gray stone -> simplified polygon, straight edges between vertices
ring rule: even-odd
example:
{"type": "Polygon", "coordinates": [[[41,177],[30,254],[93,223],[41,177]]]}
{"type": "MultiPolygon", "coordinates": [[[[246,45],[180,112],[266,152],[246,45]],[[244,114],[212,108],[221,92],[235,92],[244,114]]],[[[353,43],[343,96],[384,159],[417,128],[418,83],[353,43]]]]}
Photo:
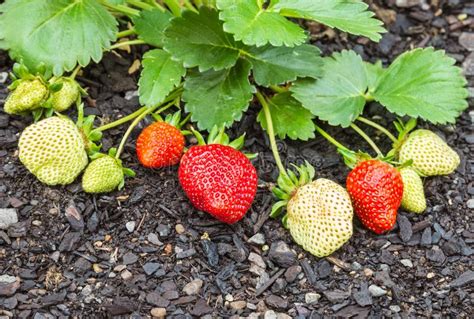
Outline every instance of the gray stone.
{"type": "Polygon", "coordinates": [[[259,255],[253,252],[252,251],[249,255],[248,260],[251,262],[264,269],[266,268],[266,265],[262,257],[259,255]]]}
{"type": "Polygon", "coordinates": [[[271,308],[284,310],[285,309],[288,307],[288,301],[279,296],[273,294],[268,296],[267,296],[265,300],[266,304],[271,307],[271,308]]]}
{"type": "Polygon", "coordinates": [[[131,233],[134,231],[136,223],[135,221],[130,221],[125,224],[127,225],[125,225],[128,232],[131,233]]]}
{"type": "Polygon", "coordinates": [[[413,235],[412,226],[410,222],[406,216],[400,215],[399,215],[397,220],[399,228],[399,234],[402,241],[407,242],[411,239],[412,235],[413,235]]]}
{"type": "Polygon", "coordinates": [[[446,259],[446,257],[443,252],[438,246],[434,246],[432,249],[427,251],[426,254],[427,259],[433,262],[442,264],[446,259]]]}
{"type": "Polygon", "coordinates": [[[166,308],[170,303],[170,301],[162,297],[159,293],[155,292],[151,292],[146,295],[146,302],[150,304],[157,307],[166,308]]]}
{"type": "Polygon", "coordinates": [[[147,240],[154,245],[160,246],[164,245],[163,244],[159,239],[156,233],[151,233],[147,235],[147,240]]]}
{"type": "Polygon", "coordinates": [[[305,296],[305,303],[308,304],[314,304],[318,302],[321,297],[321,295],[317,293],[306,293],[305,296]]]}
{"type": "Polygon", "coordinates": [[[12,296],[20,286],[20,278],[5,274],[0,276],[0,296],[12,296]]]}
{"type": "Polygon", "coordinates": [[[249,238],[248,241],[249,243],[258,244],[256,245],[261,245],[265,244],[265,238],[264,234],[260,233],[258,233],[249,238]]]}
{"type": "Polygon", "coordinates": [[[73,203],[72,203],[66,208],[65,212],[65,216],[67,220],[71,226],[72,229],[76,231],[82,231],[85,225],[81,214],[73,203]]]}
{"type": "Polygon", "coordinates": [[[380,297],[384,295],[386,295],[387,291],[380,287],[376,285],[370,285],[368,289],[370,293],[373,297],[380,297]]]}
{"type": "Polygon", "coordinates": [[[76,244],[80,241],[81,235],[81,233],[77,232],[71,232],[66,234],[61,242],[59,247],[59,251],[64,252],[64,251],[69,252],[73,250],[76,244]]]}
{"type": "Polygon", "coordinates": [[[203,285],[203,281],[200,279],[196,279],[192,281],[184,286],[183,291],[185,293],[190,296],[191,295],[195,295],[199,293],[203,285]]]}
{"type": "Polygon", "coordinates": [[[361,283],[361,287],[360,291],[354,293],[353,296],[354,299],[357,303],[358,304],[363,307],[370,305],[373,303],[372,297],[370,291],[369,291],[367,283],[363,283],[362,285],[361,283]]]}
{"type": "Polygon", "coordinates": [[[242,310],[246,308],[247,302],[242,300],[238,301],[236,301],[230,302],[230,308],[234,310],[242,310]]]}
{"type": "Polygon", "coordinates": [[[413,268],[413,264],[411,260],[407,259],[402,259],[401,258],[400,263],[406,267],[413,268]]]}
{"type": "Polygon", "coordinates": [[[123,264],[126,265],[133,264],[138,260],[138,256],[131,252],[127,252],[127,253],[123,255],[122,260],[123,258],[123,264]]]}
{"type": "Polygon", "coordinates": [[[279,241],[271,244],[271,245],[268,257],[277,264],[283,267],[289,267],[293,265],[296,261],[296,253],[290,250],[290,249],[287,244],[283,241],[279,241]]]}
{"type": "Polygon", "coordinates": [[[147,275],[151,275],[157,271],[160,267],[161,265],[158,263],[148,262],[143,265],[143,268],[145,272],[147,275]]]}
{"type": "Polygon", "coordinates": [[[470,270],[468,270],[460,275],[459,277],[452,281],[449,285],[451,287],[460,287],[470,283],[474,281],[474,271],[470,270]]]}
{"type": "Polygon", "coordinates": [[[176,253],[176,258],[178,259],[182,259],[190,257],[196,254],[196,252],[194,248],[192,248],[187,250],[181,251],[176,253]]]}
{"type": "Polygon", "coordinates": [[[474,75],[474,52],[470,52],[472,53],[468,56],[466,58],[463,63],[463,73],[468,76],[470,76],[474,75]]]}
{"type": "Polygon", "coordinates": [[[5,83],[8,78],[8,73],[6,72],[0,72],[0,84],[1,84],[5,83]]]}
{"type": "Polygon", "coordinates": [[[423,246],[430,246],[432,242],[432,238],[431,229],[432,228],[428,227],[423,231],[420,244],[423,246]]]}
{"type": "Polygon", "coordinates": [[[393,312],[397,313],[401,311],[401,310],[400,306],[396,305],[392,305],[388,307],[390,308],[389,309],[393,312]]]}
{"type": "Polygon", "coordinates": [[[301,266],[297,265],[296,265],[288,268],[285,272],[284,277],[285,275],[285,280],[289,283],[293,282],[302,271],[302,270],[301,266]]]}
{"type": "Polygon", "coordinates": [[[469,209],[474,209],[474,198],[472,198],[468,200],[466,204],[469,209]]]}
{"type": "Polygon", "coordinates": [[[406,8],[408,7],[419,6],[423,4],[423,0],[396,0],[395,3],[397,7],[401,7],[406,8]]]}
{"type": "Polygon", "coordinates": [[[324,291],[323,293],[324,295],[330,302],[335,303],[339,303],[343,301],[349,297],[350,295],[350,293],[345,291],[339,290],[334,290],[332,291],[324,291]]]}
{"type": "Polygon", "coordinates": [[[18,217],[16,209],[10,208],[1,208],[0,211],[0,229],[6,229],[11,225],[18,222],[18,217]]]}
{"type": "Polygon", "coordinates": [[[463,32],[459,37],[459,44],[463,46],[465,48],[470,51],[474,51],[474,33],[467,32],[463,32]]]}

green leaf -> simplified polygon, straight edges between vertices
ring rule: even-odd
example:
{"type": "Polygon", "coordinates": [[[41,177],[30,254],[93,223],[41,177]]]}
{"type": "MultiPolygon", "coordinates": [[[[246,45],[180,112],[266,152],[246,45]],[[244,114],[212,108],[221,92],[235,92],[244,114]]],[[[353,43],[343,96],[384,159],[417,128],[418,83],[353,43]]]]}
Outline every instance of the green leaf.
{"type": "Polygon", "coordinates": [[[274,7],[275,10],[280,10],[280,14],[290,17],[314,20],[334,28],[357,35],[365,36],[377,42],[381,39],[380,33],[386,32],[382,26],[382,22],[374,18],[374,13],[367,10],[369,6],[360,0],[302,0],[298,1],[290,0],[279,0],[274,7]]]}
{"type": "Polygon", "coordinates": [[[306,38],[305,32],[296,24],[288,20],[277,12],[273,12],[263,9],[260,3],[264,1],[250,0],[243,0],[239,1],[229,0],[217,0],[217,6],[220,11],[220,19],[224,21],[224,30],[233,34],[235,39],[249,45],[262,46],[269,43],[275,46],[292,46],[301,44],[305,42],[306,38]]]}
{"type": "Polygon", "coordinates": [[[346,50],[324,59],[323,74],[319,80],[306,79],[297,81],[291,89],[294,97],[302,103],[302,105],[322,120],[327,121],[332,125],[340,125],[347,128],[362,112],[365,104],[364,95],[367,89],[367,77],[365,67],[361,57],[354,52],[346,50]]]}
{"type": "Polygon", "coordinates": [[[408,115],[415,118],[419,117],[433,123],[454,123],[457,116],[468,107],[467,98],[468,92],[465,86],[467,82],[462,75],[460,68],[454,66],[455,60],[445,55],[444,51],[436,51],[432,48],[412,50],[401,55],[392,63],[379,80],[373,93],[373,97],[382,104],[390,111],[400,116],[408,115]]]}
{"type": "Polygon", "coordinates": [[[319,55],[320,51],[316,46],[308,45],[302,45],[294,48],[284,47],[276,47],[268,46],[257,48],[250,48],[248,54],[249,61],[251,61],[253,66],[253,72],[255,80],[259,85],[266,86],[279,84],[294,80],[298,77],[308,77],[317,78],[321,73],[322,60],[319,55]]]}
{"type": "Polygon", "coordinates": [[[142,105],[152,106],[162,102],[173,89],[177,85],[181,82],[181,78],[185,75],[186,70],[180,62],[172,60],[171,55],[167,52],[159,49],[155,49],[144,54],[143,59],[143,68],[139,82],[139,98],[142,105]]]}
{"type": "MultiPolygon", "coordinates": [[[[297,100],[292,97],[290,91],[273,96],[269,101],[269,108],[271,113],[274,131],[277,136],[281,139],[288,137],[294,140],[298,139],[303,140],[307,140],[315,137],[314,133],[315,129],[313,121],[314,116],[300,104],[297,100]]],[[[263,110],[258,115],[257,119],[265,130],[267,130],[267,122],[263,110]]]]}
{"type": "Polygon", "coordinates": [[[385,70],[382,65],[381,61],[380,60],[373,64],[368,62],[364,62],[365,68],[367,74],[367,78],[368,88],[369,92],[373,92],[374,89],[379,78],[381,77],[385,70]]]}
{"type": "Polygon", "coordinates": [[[78,62],[81,66],[86,66],[92,60],[96,62],[100,61],[104,50],[110,46],[111,41],[115,40],[117,31],[117,20],[96,0],[7,0],[0,8],[0,23],[3,29],[4,42],[3,46],[10,49],[10,55],[17,60],[23,59],[24,63],[33,70],[42,62],[56,75],[60,75],[65,71],[72,71],[78,62]]]}
{"type": "Polygon", "coordinates": [[[199,14],[192,11],[184,11],[181,17],[173,19],[170,26],[165,30],[165,50],[171,53],[173,57],[182,61],[187,68],[198,67],[200,71],[205,71],[210,69],[219,70],[233,66],[236,62],[239,56],[239,50],[231,35],[224,32],[222,23],[219,19],[217,10],[202,6],[200,9],[199,14]]]}
{"type": "Polygon", "coordinates": [[[171,19],[173,16],[167,11],[164,12],[158,9],[153,9],[151,10],[145,10],[141,11],[139,16],[138,16],[133,19],[138,38],[144,41],[148,44],[155,46],[162,47],[163,45],[164,31],[169,24],[171,19]]]}
{"type": "Polygon", "coordinates": [[[255,89],[250,83],[248,78],[251,66],[249,62],[244,60],[239,60],[233,68],[218,71],[210,70],[203,73],[195,73],[187,77],[184,86],[183,100],[186,102],[186,110],[192,113],[192,120],[198,122],[198,127],[201,129],[211,130],[215,125],[219,126],[223,124],[229,126],[235,121],[241,119],[242,113],[246,111],[255,89]]]}

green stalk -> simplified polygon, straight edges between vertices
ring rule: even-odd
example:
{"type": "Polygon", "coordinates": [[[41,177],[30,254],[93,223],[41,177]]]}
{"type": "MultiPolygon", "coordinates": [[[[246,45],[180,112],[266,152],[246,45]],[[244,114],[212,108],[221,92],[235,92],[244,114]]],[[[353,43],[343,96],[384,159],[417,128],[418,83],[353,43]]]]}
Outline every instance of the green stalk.
{"type": "Polygon", "coordinates": [[[288,91],[288,89],[284,87],[281,87],[277,85],[270,85],[270,89],[274,91],[276,93],[284,93],[288,91]]]}
{"type": "Polygon", "coordinates": [[[370,120],[360,116],[357,119],[357,120],[366,124],[378,130],[383,133],[393,142],[397,142],[397,138],[386,129],[380,125],[370,120]]]}
{"type": "Polygon", "coordinates": [[[125,41],[116,43],[109,48],[109,50],[111,50],[119,48],[123,46],[130,45],[135,45],[144,44],[146,43],[142,40],[128,40],[130,41],[125,41]]]}
{"type": "Polygon", "coordinates": [[[350,152],[352,151],[340,143],[336,140],[320,127],[318,125],[314,124],[316,131],[317,131],[332,144],[338,148],[346,151],[350,152]]]}
{"type": "MultiPolygon", "coordinates": [[[[124,147],[127,140],[133,130],[140,121],[149,114],[154,112],[159,106],[163,105],[164,104],[159,104],[150,108],[149,108],[134,120],[130,125],[122,138],[115,157],[117,159],[119,159],[124,147]]],[[[175,104],[175,100],[167,104],[161,108],[155,113],[159,113],[158,114],[164,111],[175,104]]]]}
{"type": "Polygon", "coordinates": [[[178,17],[181,16],[181,7],[178,1],[176,0],[163,0],[163,1],[174,15],[178,17]]]}
{"type": "Polygon", "coordinates": [[[117,5],[113,5],[109,3],[106,1],[101,1],[101,4],[107,7],[112,10],[122,13],[130,17],[137,16],[140,14],[140,11],[121,4],[117,5]]]}
{"type": "Polygon", "coordinates": [[[362,137],[366,140],[366,141],[372,148],[377,154],[378,156],[383,157],[383,154],[375,143],[363,130],[359,128],[356,124],[353,123],[349,126],[353,129],[362,137]]]}
{"type": "Polygon", "coordinates": [[[126,36],[137,34],[135,33],[137,32],[133,29],[127,29],[129,30],[125,30],[117,33],[117,38],[127,37],[126,36]]]}
{"type": "Polygon", "coordinates": [[[139,0],[126,0],[127,3],[141,9],[147,10],[154,9],[152,8],[154,7],[149,4],[143,2],[139,0]]]}
{"type": "Polygon", "coordinates": [[[69,77],[70,78],[73,80],[74,80],[81,68],[80,64],[79,66],[78,64],[77,66],[73,71],[69,77]]]}
{"type": "Polygon", "coordinates": [[[267,131],[269,138],[272,151],[275,161],[280,172],[280,174],[286,175],[288,177],[286,170],[281,160],[278,150],[276,142],[271,114],[266,98],[259,92],[257,91],[256,95],[263,109],[267,124],[267,131]]]}
{"type": "Polygon", "coordinates": [[[133,113],[126,116],[115,121],[101,126],[95,129],[95,130],[103,132],[103,131],[116,127],[134,119],[148,109],[148,107],[144,106],[139,109],[133,113]]]}

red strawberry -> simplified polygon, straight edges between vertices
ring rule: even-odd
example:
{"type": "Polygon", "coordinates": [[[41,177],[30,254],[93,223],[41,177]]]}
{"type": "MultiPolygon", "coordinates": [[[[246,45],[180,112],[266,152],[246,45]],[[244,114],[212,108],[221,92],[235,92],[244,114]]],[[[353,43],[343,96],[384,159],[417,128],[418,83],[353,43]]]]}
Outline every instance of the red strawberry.
{"type": "Polygon", "coordinates": [[[256,170],[247,157],[239,151],[229,146],[218,144],[193,146],[182,157],[179,169],[179,180],[182,187],[193,205],[198,209],[207,212],[223,222],[232,224],[242,219],[245,214],[250,207],[256,194],[257,184],[257,177],[256,170]]]}
{"type": "Polygon", "coordinates": [[[348,191],[351,197],[356,214],[365,226],[376,233],[381,234],[392,229],[396,221],[397,211],[401,203],[403,192],[403,182],[399,171],[389,164],[378,160],[367,160],[358,164],[348,175],[346,185],[348,191]]]}
{"type": "Polygon", "coordinates": [[[159,168],[178,164],[183,152],[185,142],[185,138],[179,129],[169,123],[160,121],[152,124],[145,128],[140,134],[136,143],[136,150],[139,161],[143,166],[151,168],[159,168]]]}

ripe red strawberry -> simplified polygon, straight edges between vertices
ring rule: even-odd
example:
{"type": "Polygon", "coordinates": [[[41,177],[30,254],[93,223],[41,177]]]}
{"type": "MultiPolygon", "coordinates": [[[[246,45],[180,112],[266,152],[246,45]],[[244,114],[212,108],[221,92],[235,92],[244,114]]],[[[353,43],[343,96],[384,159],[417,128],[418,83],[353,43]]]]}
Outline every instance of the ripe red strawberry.
{"type": "Polygon", "coordinates": [[[255,168],[244,154],[237,150],[229,146],[218,144],[211,144],[209,145],[200,145],[191,147],[182,157],[179,169],[179,180],[182,187],[193,205],[198,209],[207,212],[223,222],[232,224],[242,219],[245,214],[250,207],[256,194],[257,184],[257,176],[255,168]]]}
{"type": "Polygon", "coordinates": [[[401,175],[399,171],[389,164],[378,160],[367,160],[358,164],[348,175],[346,185],[348,191],[351,197],[356,214],[365,226],[376,233],[381,234],[392,229],[396,221],[397,211],[401,203],[403,192],[403,183],[401,175]]]}
{"type": "Polygon", "coordinates": [[[159,168],[178,164],[183,152],[185,142],[185,138],[179,129],[169,123],[160,121],[152,124],[145,128],[140,134],[136,143],[136,150],[139,161],[143,166],[151,168],[159,168]]]}

